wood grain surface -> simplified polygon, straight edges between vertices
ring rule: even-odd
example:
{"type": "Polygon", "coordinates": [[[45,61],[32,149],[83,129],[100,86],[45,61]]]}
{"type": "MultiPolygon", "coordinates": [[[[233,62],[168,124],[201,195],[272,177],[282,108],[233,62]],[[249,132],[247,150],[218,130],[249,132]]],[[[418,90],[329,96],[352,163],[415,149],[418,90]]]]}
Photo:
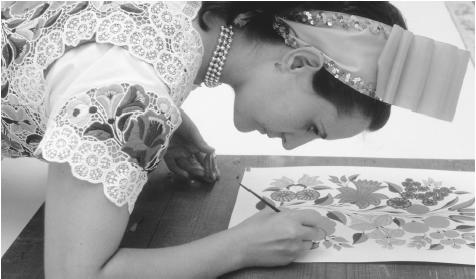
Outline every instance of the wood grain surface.
{"type": "MultiPolygon", "coordinates": [[[[128,227],[120,247],[152,248],[163,247],[185,243],[208,235],[226,229],[234,206],[238,190],[238,185],[246,168],[251,167],[314,166],[322,165],[327,166],[362,166],[416,168],[467,171],[474,171],[474,160],[446,160],[359,158],[325,157],[252,156],[240,156],[225,155],[217,157],[222,175],[220,181],[213,186],[187,182],[169,173],[162,164],[150,177],[149,182],[144,188],[130,218],[128,227]]],[[[475,274],[474,266],[445,264],[393,262],[384,263],[294,263],[284,267],[274,268],[250,268],[223,275],[222,278],[286,278],[365,279],[369,278],[442,279],[474,278],[475,274]]],[[[44,278],[43,269],[43,205],[2,258],[2,278],[44,278]]],[[[232,254],[234,247],[226,247],[232,254]]]]}

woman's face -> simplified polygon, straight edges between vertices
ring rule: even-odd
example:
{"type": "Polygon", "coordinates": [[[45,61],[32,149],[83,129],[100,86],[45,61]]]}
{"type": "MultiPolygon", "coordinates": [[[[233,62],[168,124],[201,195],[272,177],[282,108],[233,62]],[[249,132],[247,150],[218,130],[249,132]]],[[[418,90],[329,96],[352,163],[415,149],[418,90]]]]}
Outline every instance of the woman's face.
{"type": "Polygon", "coordinates": [[[246,80],[239,86],[235,90],[234,121],[236,128],[243,132],[256,130],[271,137],[281,137],[284,148],[290,150],[317,138],[336,139],[351,137],[365,130],[371,121],[358,112],[345,115],[339,115],[335,106],[318,95],[312,88],[312,77],[315,72],[303,68],[302,72],[297,72],[282,70],[276,64],[269,62],[255,67],[248,72],[246,80]]]}

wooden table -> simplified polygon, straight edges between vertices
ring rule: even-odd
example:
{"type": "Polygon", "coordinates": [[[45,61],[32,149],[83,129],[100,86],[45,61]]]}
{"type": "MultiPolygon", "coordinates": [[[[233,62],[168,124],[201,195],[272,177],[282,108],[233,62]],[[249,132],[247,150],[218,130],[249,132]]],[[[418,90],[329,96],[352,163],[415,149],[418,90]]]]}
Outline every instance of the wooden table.
{"type": "MultiPolygon", "coordinates": [[[[438,160],[316,157],[255,156],[218,156],[222,177],[218,183],[212,187],[189,185],[166,172],[164,167],[152,175],[150,182],[144,189],[131,216],[127,231],[120,246],[143,248],[152,247],[163,247],[180,244],[204,237],[210,234],[226,229],[234,206],[238,189],[238,183],[241,179],[246,167],[267,167],[321,165],[339,165],[420,168],[447,170],[474,171],[474,160],[438,160]]],[[[288,266],[277,268],[252,268],[241,270],[221,276],[225,278],[323,278],[330,279],[334,278],[359,279],[369,278],[442,279],[474,278],[475,274],[474,266],[422,263],[294,263],[288,266]]],[[[2,278],[44,278],[43,271],[43,206],[36,214],[2,258],[2,278]]],[[[229,251],[233,254],[233,247],[229,247],[229,251]]]]}

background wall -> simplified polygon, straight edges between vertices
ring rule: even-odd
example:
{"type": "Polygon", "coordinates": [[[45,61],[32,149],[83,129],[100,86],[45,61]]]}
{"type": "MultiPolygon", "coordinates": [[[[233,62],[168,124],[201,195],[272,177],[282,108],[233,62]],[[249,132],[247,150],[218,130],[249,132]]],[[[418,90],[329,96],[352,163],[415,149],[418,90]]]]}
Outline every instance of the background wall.
{"type": "MultiPolygon", "coordinates": [[[[229,87],[223,86],[214,89],[200,88],[191,93],[183,107],[196,123],[208,143],[216,148],[218,154],[252,154],[318,156],[410,158],[474,159],[475,125],[474,64],[469,63],[454,122],[450,123],[415,114],[403,109],[394,108],[388,124],[379,131],[360,135],[353,138],[335,141],[317,140],[291,151],[284,150],[281,146],[281,141],[277,139],[270,139],[256,132],[244,134],[237,131],[233,125],[233,93],[229,87]]],[[[46,164],[33,159],[3,159],[1,169],[2,195],[1,199],[2,233],[2,255],[43,202],[47,168],[46,164]]],[[[417,34],[426,36],[464,48],[464,45],[450,16],[444,2],[395,2],[405,16],[409,29],[417,34]]],[[[473,15],[473,39],[474,37],[474,13],[473,15]]]]}

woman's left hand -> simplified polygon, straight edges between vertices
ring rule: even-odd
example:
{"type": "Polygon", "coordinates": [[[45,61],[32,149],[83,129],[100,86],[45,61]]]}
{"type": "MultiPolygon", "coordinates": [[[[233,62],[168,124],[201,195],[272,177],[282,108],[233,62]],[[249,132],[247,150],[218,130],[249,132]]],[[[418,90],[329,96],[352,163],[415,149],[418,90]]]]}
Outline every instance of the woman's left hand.
{"type": "Polygon", "coordinates": [[[182,123],[173,135],[166,153],[164,157],[166,164],[171,171],[185,178],[200,180],[207,183],[215,183],[219,178],[219,171],[217,167],[214,149],[205,142],[197,128],[191,119],[182,111],[182,123]]]}

